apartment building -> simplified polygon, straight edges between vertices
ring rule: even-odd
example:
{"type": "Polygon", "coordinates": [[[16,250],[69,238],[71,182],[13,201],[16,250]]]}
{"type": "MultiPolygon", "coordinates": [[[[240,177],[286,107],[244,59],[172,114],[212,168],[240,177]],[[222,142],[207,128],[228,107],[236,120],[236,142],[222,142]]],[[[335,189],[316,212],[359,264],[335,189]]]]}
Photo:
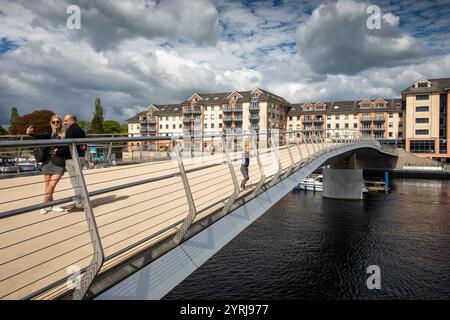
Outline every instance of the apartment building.
{"type": "Polygon", "coordinates": [[[347,101],[323,102],[311,102],[292,104],[288,114],[288,130],[301,130],[308,131],[328,129],[326,134],[331,135],[335,129],[356,129],[371,135],[381,141],[390,144],[395,144],[400,147],[404,146],[405,128],[404,120],[405,114],[401,99],[385,99],[379,98],[374,100],[367,99],[347,101]]]}
{"type": "MultiPolygon", "coordinates": [[[[128,124],[128,136],[132,137],[147,136],[167,136],[180,135],[182,132],[182,125],[180,108],[178,104],[158,105],[152,104],[146,108],[146,110],[139,113],[135,116],[127,120],[128,124]]],[[[157,141],[135,142],[129,142],[128,147],[129,151],[143,148],[144,150],[153,151],[157,151],[166,150],[170,144],[170,141],[164,140],[155,140],[157,141]]]]}
{"type": "Polygon", "coordinates": [[[442,161],[450,162],[450,145],[448,140],[450,117],[450,78],[443,78],[441,79],[422,79],[417,81],[407,88],[402,91],[402,98],[406,106],[406,150],[417,155],[442,161]]]}

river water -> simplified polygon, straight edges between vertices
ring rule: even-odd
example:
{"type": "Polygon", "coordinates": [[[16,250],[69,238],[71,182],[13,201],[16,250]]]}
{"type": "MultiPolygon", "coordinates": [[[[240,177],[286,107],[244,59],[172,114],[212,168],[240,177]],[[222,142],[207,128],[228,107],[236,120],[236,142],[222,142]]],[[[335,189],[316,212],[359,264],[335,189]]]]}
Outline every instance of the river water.
{"type": "Polygon", "coordinates": [[[320,193],[290,193],[169,293],[163,299],[450,299],[450,181],[397,179],[393,181],[393,191],[387,194],[369,194],[361,201],[334,200],[322,198],[320,193]],[[366,283],[368,276],[365,269],[371,265],[379,266],[381,273],[381,290],[368,289],[366,283]]]}

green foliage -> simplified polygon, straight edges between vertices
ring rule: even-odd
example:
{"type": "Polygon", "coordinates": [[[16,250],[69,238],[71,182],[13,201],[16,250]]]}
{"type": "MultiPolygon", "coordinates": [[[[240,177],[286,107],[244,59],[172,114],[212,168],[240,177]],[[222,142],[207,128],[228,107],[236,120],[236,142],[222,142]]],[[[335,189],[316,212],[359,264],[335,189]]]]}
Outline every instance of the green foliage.
{"type": "Polygon", "coordinates": [[[77,122],[80,127],[86,132],[89,132],[90,131],[91,123],[89,121],[83,120],[78,120],[77,122]]]}
{"type": "Polygon", "coordinates": [[[4,128],[4,127],[0,125],[0,135],[6,135],[8,134],[8,130],[4,128]]]}
{"type": "Polygon", "coordinates": [[[120,133],[125,134],[129,133],[128,132],[128,125],[126,122],[125,124],[121,124],[121,129],[120,133]]]}
{"type": "Polygon", "coordinates": [[[121,132],[121,128],[120,123],[114,120],[105,120],[103,123],[104,134],[105,133],[119,133],[121,132]]]}
{"type": "Polygon", "coordinates": [[[103,122],[104,122],[103,115],[103,109],[102,107],[100,98],[95,99],[95,110],[91,123],[91,127],[89,132],[95,134],[100,134],[104,133],[103,122]]]}

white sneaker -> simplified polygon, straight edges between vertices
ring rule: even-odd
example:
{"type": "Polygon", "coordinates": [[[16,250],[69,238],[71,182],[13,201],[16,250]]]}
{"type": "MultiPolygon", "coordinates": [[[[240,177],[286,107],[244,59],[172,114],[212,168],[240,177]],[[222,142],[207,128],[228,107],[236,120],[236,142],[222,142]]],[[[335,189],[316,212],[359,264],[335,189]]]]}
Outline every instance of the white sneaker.
{"type": "Polygon", "coordinates": [[[56,206],[53,206],[51,209],[52,211],[57,212],[62,212],[65,210],[61,208],[56,206]]]}
{"type": "Polygon", "coordinates": [[[46,214],[47,213],[47,209],[41,209],[40,212],[42,214],[46,214]]]}

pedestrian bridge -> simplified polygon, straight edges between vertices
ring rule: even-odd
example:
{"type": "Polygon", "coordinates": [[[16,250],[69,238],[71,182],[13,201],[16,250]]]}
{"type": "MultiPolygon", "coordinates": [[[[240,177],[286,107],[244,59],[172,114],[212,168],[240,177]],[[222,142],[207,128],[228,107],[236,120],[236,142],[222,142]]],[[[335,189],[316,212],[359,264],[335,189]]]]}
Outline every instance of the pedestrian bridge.
{"type": "MultiPolygon", "coordinates": [[[[23,151],[41,145],[70,145],[73,153],[76,144],[121,143],[132,141],[172,139],[174,145],[171,160],[142,163],[85,170],[77,169],[85,211],[41,214],[38,210],[48,205],[40,204],[43,193],[42,176],[37,175],[0,179],[0,299],[160,299],[191,273],[289,192],[302,180],[316,169],[346,154],[362,149],[371,149],[389,157],[396,156],[396,149],[385,145],[357,131],[341,130],[316,132],[306,131],[285,132],[283,139],[272,139],[271,147],[256,148],[257,143],[251,142],[249,174],[250,178],[245,189],[240,189],[242,152],[235,144],[235,137],[224,136],[223,150],[212,154],[184,158],[183,140],[170,137],[94,138],[53,141],[45,140],[15,141],[0,141],[0,150],[11,153],[19,147],[23,151]]],[[[52,204],[64,206],[71,204],[74,193],[67,172],[57,186],[52,204]]]]}

